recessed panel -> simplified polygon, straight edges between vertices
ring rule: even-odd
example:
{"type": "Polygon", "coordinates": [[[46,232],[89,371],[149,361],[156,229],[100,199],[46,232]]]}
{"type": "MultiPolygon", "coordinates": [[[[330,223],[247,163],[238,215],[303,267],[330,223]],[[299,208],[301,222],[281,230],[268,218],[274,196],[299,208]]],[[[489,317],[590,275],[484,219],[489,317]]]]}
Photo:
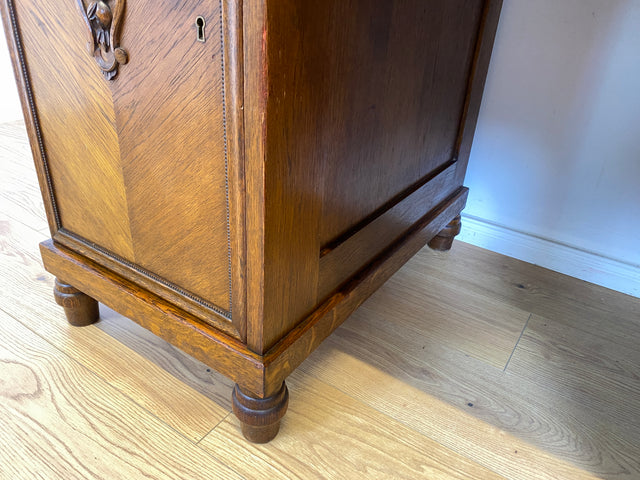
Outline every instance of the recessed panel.
{"type": "Polygon", "coordinates": [[[75,1],[55,2],[40,2],[32,0],[21,0],[14,3],[40,127],[60,219],[63,227],[89,240],[130,261],[134,259],[124,184],[122,174],[112,95],[108,84],[100,73],[94,59],[87,51],[87,32],[83,19],[75,1]]]}
{"type": "Polygon", "coordinates": [[[220,13],[218,1],[162,1],[128,1],[126,22],[123,26],[122,44],[129,52],[130,62],[123,67],[113,87],[117,129],[136,263],[225,310],[230,310],[230,262],[225,141],[220,13]],[[200,40],[201,29],[196,22],[203,22],[204,42],[200,40]]]}
{"type": "Polygon", "coordinates": [[[336,21],[326,22],[336,28],[331,34],[319,37],[323,43],[317,47],[319,51],[331,51],[323,74],[334,82],[318,81],[318,85],[332,87],[326,92],[317,92],[325,101],[317,130],[323,133],[321,140],[327,153],[320,237],[323,246],[350,231],[380,207],[443,164],[453,160],[484,1],[480,0],[410,0],[399,2],[375,2],[350,0],[336,5],[329,13],[339,19],[357,11],[361,21],[344,28],[336,21]],[[340,111],[340,118],[334,118],[333,111],[340,111]]]}
{"type": "Polygon", "coordinates": [[[221,13],[220,1],[105,0],[97,3],[86,0],[43,3],[30,0],[15,0],[16,16],[37,113],[41,136],[61,227],[74,238],[86,241],[88,246],[113,260],[178,292],[182,297],[210,308],[227,318],[231,316],[230,243],[226,144],[221,13]],[[118,60],[117,68],[108,70],[113,58],[118,60]]]}

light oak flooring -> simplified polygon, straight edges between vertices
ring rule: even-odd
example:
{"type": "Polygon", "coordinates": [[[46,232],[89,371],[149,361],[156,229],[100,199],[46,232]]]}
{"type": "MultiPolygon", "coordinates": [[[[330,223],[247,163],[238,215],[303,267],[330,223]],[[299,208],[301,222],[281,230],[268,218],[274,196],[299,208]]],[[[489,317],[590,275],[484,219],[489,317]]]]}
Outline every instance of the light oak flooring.
{"type": "Polygon", "coordinates": [[[249,479],[333,478],[476,479],[640,479],[640,300],[459,242],[446,254],[423,250],[337,330],[288,380],[291,399],[279,436],[270,444],[257,446],[246,443],[230,410],[231,382],[111,310],[101,307],[102,320],[92,327],[70,328],[52,297],[53,279],[41,266],[37,246],[48,234],[23,123],[0,124],[0,479],[153,478],[192,479],[244,478],[249,479]]]}

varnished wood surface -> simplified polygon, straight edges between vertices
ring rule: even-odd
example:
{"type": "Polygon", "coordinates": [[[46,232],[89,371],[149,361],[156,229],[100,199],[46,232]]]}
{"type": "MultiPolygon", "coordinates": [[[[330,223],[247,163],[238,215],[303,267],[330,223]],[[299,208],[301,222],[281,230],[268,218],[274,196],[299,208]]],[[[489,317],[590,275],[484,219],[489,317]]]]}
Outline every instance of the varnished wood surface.
{"type": "MultiPolygon", "coordinates": [[[[245,66],[247,113],[245,124],[248,140],[247,161],[253,178],[247,212],[248,226],[264,237],[259,240],[248,238],[249,267],[264,268],[264,279],[249,271],[248,304],[255,304],[261,320],[248,319],[248,344],[257,352],[266,352],[361,267],[374,259],[381,249],[389,247],[393,235],[375,235],[376,226],[364,234],[364,229],[386,212],[394,217],[393,207],[405,200],[444,165],[457,160],[460,130],[473,131],[464,125],[465,111],[472,119],[480,104],[467,102],[468,97],[481,98],[472,79],[474,60],[481,53],[488,60],[498,15],[483,23],[486,6],[499,13],[498,0],[412,1],[371,2],[364,0],[309,2],[297,0],[272,0],[248,7],[245,16],[245,66]],[[325,255],[324,265],[319,265],[320,254],[355,236],[359,235],[343,257],[336,252],[333,262],[325,255]],[[482,25],[488,26],[482,48],[475,48],[482,25]],[[260,108],[264,115],[251,114],[253,108],[260,108]]],[[[446,197],[462,186],[463,168],[456,166],[449,183],[439,188],[446,197]]],[[[432,204],[416,202],[416,211],[401,220],[415,220],[426,214],[432,204]]]]}
{"type": "Polygon", "coordinates": [[[241,424],[241,429],[244,437],[250,442],[260,444],[270,442],[278,433],[281,419],[285,414],[288,406],[289,396],[287,387],[284,381],[279,390],[269,397],[261,398],[256,398],[251,394],[247,394],[237,384],[234,388],[232,396],[232,404],[234,414],[241,424]]]}
{"type": "Polygon", "coordinates": [[[125,189],[136,264],[227,311],[231,311],[230,276],[231,260],[229,226],[227,137],[236,134],[225,130],[223,58],[220,1],[201,1],[185,2],[174,0],[162,4],[162,14],[150,17],[150,11],[160,8],[155,1],[129,2],[122,38],[132,59],[111,84],[125,189]],[[206,42],[197,42],[194,24],[197,16],[202,16],[206,23],[206,42]]]}
{"type": "Polygon", "coordinates": [[[86,49],[87,36],[85,23],[75,2],[68,2],[62,5],[39,6],[35,1],[11,1],[14,8],[30,81],[50,176],[52,180],[60,223],[72,231],[101,245],[121,257],[132,260],[134,256],[122,173],[119,163],[119,153],[112,94],[93,57],[86,49]],[[101,232],[104,237],[98,238],[97,232],[101,232]]]}
{"type": "Polygon", "coordinates": [[[263,389],[263,360],[239,341],[222,333],[161,298],[149,293],[110,271],[47,239],[39,245],[43,263],[47,271],[57,276],[65,278],[80,290],[96,300],[110,306],[120,313],[137,322],[142,326],[204,362],[209,362],[219,372],[240,383],[243,387],[260,395],[270,395],[263,389]]]}
{"type": "Polygon", "coordinates": [[[243,46],[244,42],[242,29],[243,21],[243,0],[224,0],[222,4],[224,57],[225,99],[225,116],[227,132],[232,133],[226,137],[229,185],[229,204],[231,247],[232,320],[241,340],[246,342],[247,279],[246,274],[247,259],[246,244],[247,233],[245,212],[246,208],[245,151],[244,108],[244,51],[243,46]]]}
{"type": "MultiPolygon", "coordinates": [[[[485,15],[489,8],[499,13],[499,0],[393,1],[383,5],[357,0],[310,3],[297,0],[269,1],[246,5],[234,0],[153,3],[143,0],[124,8],[124,0],[98,3],[99,20],[85,14],[85,0],[76,0],[77,5],[39,7],[34,0],[5,0],[4,17],[9,19],[15,72],[25,91],[33,145],[38,147],[40,181],[53,214],[54,242],[83,257],[102,284],[107,278],[90,261],[115,273],[110,285],[129,282],[205,321],[262,356],[309,318],[328,297],[340,295],[344,286],[357,281],[365,270],[382,282],[379,272],[369,267],[388,251],[399,252],[398,244],[409,244],[411,234],[427,228],[423,219],[441,209],[452,219],[463,207],[458,146],[467,115],[475,115],[480,94],[474,82],[479,58],[488,58],[497,17],[485,15]],[[112,56],[112,46],[120,64],[116,72],[101,65],[112,56]],[[202,39],[195,36],[194,18],[206,25],[202,39]],[[112,9],[111,45],[96,23],[107,29],[112,9]],[[232,306],[238,307],[239,318],[232,318],[232,306]]],[[[65,276],[75,269],[79,286],[97,292],[80,259],[51,244],[43,248],[48,271],[65,276]]],[[[164,337],[194,353],[194,347],[168,327],[164,337]]],[[[337,323],[345,319],[349,305],[335,309],[337,323]]],[[[109,304],[117,310],[128,312],[132,305],[109,304]]],[[[353,298],[350,304],[357,305],[367,297],[353,298]]],[[[103,301],[115,298],[112,287],[103,301]]]]}
{"type": "Polygon", "coordinates": [[[294,329],[268,352],[264,359],[265,367],[266,384],[277,387],[283,379],[307,358],[331,332],[347,319],[350,314],[356,309],[424,245],[439,230],[445,226],[448,218],[461,209],[466,201],[468,190],[462,189],[419,222],[400,240],[387,249],[368,266],[328,299],[317,311],[294,329]]]}
{"type": "Polygon", "coordinates": [[[53,280],[41,267],[36,244],[48,235],[23,125],[0,125],[0,479],[126,478],[354,478],[503,478],[523,479],[636,479],[640,477],[639,387],[640,300],[457,242],[448,254],[422,250],[346,322],[288,380],[291,400],[278,437],[268,445],[247,445],[230,410],[232,383],[128,320],[102,307],[102,319],[95,325],[72,329],[51,295],[53,280]]]}
{"type": "Polygon", "coordinates": [[[75,249],[78,239],[94,250],[94,259],[106,257],[102,263],[118,262],[135,276],[140,268],[154,275],[148,280],[157,283],[156,293],[163,294],[166,286],[188,292],[197,310],[199,302],[222,315],[201,308],[196,314],[215,323],[231,318],[231,245],[225,100],[222,15],[220,2],[164,3],[165,13],[151,20],[149,13],[155,3],[128,2],[125,21],[121,28],[121,44],[125,45],[130,59],[113,80],[106,81],[86,47],[86,25],[75,1],[64,5],[40,7],[30,0],[10,0],[12,8],[25,55],[15,66],[21,74],[23,66],[31,84],[41,138],[34,138],[34,145],[43,144],[49,176],[42,171],[42,184],[52,183],[60,226],[76,237],[73,243],[60,236],[57,240],[75,249]],[[197,42],[194,23],[198,14],[206,20],[208,42],[197,42]]]}
{"type": "Polygon", "coordinates": [[[54,289],[54,297],[57,303],[64,308],[67,319],[71,325],[78,326],[86,326],[95,323],[99,317],[99,305],[96,300],[79,291],[74,287],[65,283],[59,279],[56,279],[54,289]]]}
{"type": "Polygon", "coordinates": [[[354,274],[385,248],[401,237],[428,212],[445,200],[451,193],[456,166],[452,164],[408,197],[398,203],[347,239],[325,253],[321,252],[320,269],[318,287],[318,295],[321,300],[329,293],[340,285],[344,280],[354,274]]]}
{"type": "Polygon", "coordinates": [[[300,39],[304,51],[299,82],[307,82],[309,87],[302,89],[306,104],[314,108],[314,123],[308,126],[299,125],[294,128],[294,135],[306,136],[305,127],[317,129],[321,134],[316,146],[324,177],[320,239],[323,246],[355,225],[393,197],[453,158],[456,141],[484,0],[411,0],[379,2],[349,0],[313,3],[293,1],[293,20],[309,26],[300,39]]]}

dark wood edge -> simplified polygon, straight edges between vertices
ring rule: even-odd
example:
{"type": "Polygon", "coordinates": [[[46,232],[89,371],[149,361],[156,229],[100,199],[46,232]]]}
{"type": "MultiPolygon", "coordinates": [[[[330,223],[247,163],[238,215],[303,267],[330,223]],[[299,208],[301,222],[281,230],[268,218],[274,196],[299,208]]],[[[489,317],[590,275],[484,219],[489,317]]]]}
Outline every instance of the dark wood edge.
{"type": "Polygon", "coordinates": [[[265,388],[272,390],[281,384],[283,380],[315,350],[328,335],[341,325],[344,320],[416,253],[423,247],[456,216],[461,212],[465,205],[469,189],[462,187],[452,195],[423,217],[400,239],[386,249],[368,266],[350,280],[270,350],[264,355],[265,373],[265,388]]]}
{"type": "Polygon", "coordinates": [[[105,250],[101,247],[62,228],[53,237],[54,241],[118,274],[123,277],[137,284],[173,304],[230,335],[239,339],[240,335],[231,322],[230,314],[201,299],[195,295],[185,291],[172,283],[145,270],[140,267],[105,250]]]}
{"type": "Polygon", "coordinates": [[[40,243],[40,249],[45,269],[57,277],[61,278],[82,292],[127,317],[236,382],[245,390],[260,393],[264,392],[264,370],[262,358],[249,350],[238,340],[223,333],[194,316],[135,284],[123,277],[51,240],[40,243]]]}
{"type": "Polygon", "coordinates": [[[37,108],[31,87],[29,73],[20,35],[18,21],[15,10],[13,0],[5,0],[0,2],[4,29],[11,58],[19,95],[36,170],[51,236],[55,234],[60,227],[60,219],[57,208],[53,184],[49,172],[45,148],[41,133],[37,112],[37,108]]]}
{"type": "Polygon", "coordinates": [[[232,258],[233,258],[231,236],[231,206],[230,208],[229,153],[228,119],[227,90],[227,70],[226,63],[227,59],[225,30],[225,26],[223,11],[223,0],[219,0],[219,36],[221,47],[220,64],[221,76],[223,128],[224,164],[226,223],[225,221],[227,242],[227,273],[229,286],[227,310],[230,318],[231,316],[233,301],[233,291],[232,258]]]}
{"type": "Polygon", "coordinates": [[[246,224],[246,286],[247,312],[251,312],[251,316],[247,316],[247,346],[254,351],[262,351],[264,331],[262,319],[264,318],[264,299],[265,211],[265,164],[266,124],[266,106],[268,95],[267,31],[266,2],[257,1],[243,3],[244,99],[244,161],[246,176],[245,220],[246,224]]]}
{"type": "Polygon", "coordinates": [[[91,297],[108,306],[220,372],[239,384],[245,391],[254,393],[259,399],[271,395],[303,360],[361,304],[463,209],[469,190],[463,187],[427,214],[402,238],[382,252],[374,262],[356,275],[263,356],[255,353],[238,340],[223,333],[187,312],[104,267],[50,240],[39,244],[45,268],[91,297]]]}
{"type": "Polygon", "coordinates": [[[469,79],[467,92],[456,149],[458,160],[457,182],[462,185],[464,178],[469,158],[481,104],[483,92],[488,71],[503,0],[486,0],[480,25],[469,79]]]}
{"type": "Polygon", "coordinates": [[[234,388],[232,395],[232,411],[241,423],[242,433],[247,440],[254,443],[266,443],[272,440],[278,433],[281,418],[285,415],[288,406],[289,396],[287,385],[283,382],[280,389],[271,395],[264,398],[256,398],[246,393],[237,385],[234,388]]]}
{"type": "Polygon", "coordinates": [[[416,182],[408,187],[385,203],[380,207],[353,226],[320,248],[320,259],[336,249],[387,212],[402,202],[428,183],[447,170],[456,163],[456,159],[453,159],[440,165],[416,182]]]}
{"type": "Polygon", "coordinates": [[[55,302],[63,308],[68,322],[74,326],[86,326],[95,323],[99,318],[99,307],[98,302],[64,281],[56,278],[53,291],[55,302]]]}
{"type": "Polygon", "coordinates": [[[462,225],[460,215],[458,215],[434,237],[430,240],[428,244],[431,249],[438,251],[449,251],[452,247],[454,238],[460,233],[462,225]]]}
{"type": "Polygon", "coordinates": [[[338,285],[364,267],[382,251],[399,238],[403,237],[406,231],[412,229],[414,222],[419,221],[425,213],[436,207],[460,187],[454,183],[456,171],[455,163],[447,163],[448,167],[443,170],[439,170],[439,174],[434,177],[400,202],[370,223],[325,256],[320,258],[319,271],[318,300],[325,299],[338,285]]]}
{"type": "Polygon", "coordinates": [[[244,126],[243,55],[242,0],[224,0],[222,5],[223,23],[223,48],[225,59],[224,65],[226,106],[225,111],[226,124],[228,132],[227,145],[229,184],[230,225],[232,278],[232,321],[242,341],[246,341],[246,260],[245,219],[244,211],[245,205],[244,144],[244,126]]]}

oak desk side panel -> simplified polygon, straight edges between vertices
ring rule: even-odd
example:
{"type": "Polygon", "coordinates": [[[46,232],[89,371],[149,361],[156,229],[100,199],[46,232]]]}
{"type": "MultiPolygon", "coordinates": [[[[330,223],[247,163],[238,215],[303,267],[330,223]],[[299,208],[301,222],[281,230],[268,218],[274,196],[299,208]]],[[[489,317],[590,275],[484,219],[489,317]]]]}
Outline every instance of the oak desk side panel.
{"type": "MultiPolygon", "coordinates": [[[[322,249],[337,239],[347,240],[412,193],[440,169],[459,161],[457,148],[482,19],[495,2],[478,0],[369,2],[365,0],[306,2],[299,0],[269,0],[260,12],[263,19],[261,39],[254,39],[256,65],[261,67],[255,78],[262,89],[245,90],[245,96],[261,96],[253,104],[263,100],[266,118],[255,119],[262,122],[264,220],[262,318],[259,335],[247,335],[254,350],[263,353],[306,317],[349,276],[325,281],[328,272],[321,272],[322,249]]],[[[463,184],[456,174],[443,189],[450,195],[463,184]]],[[[388,243],[367,254],[370,262],[388,243]]],[[[426,214],[432,206],[425,204],[421,216],[426,214]]],[[[351,276],[360,265],[347,270],[351,276]]]]}

